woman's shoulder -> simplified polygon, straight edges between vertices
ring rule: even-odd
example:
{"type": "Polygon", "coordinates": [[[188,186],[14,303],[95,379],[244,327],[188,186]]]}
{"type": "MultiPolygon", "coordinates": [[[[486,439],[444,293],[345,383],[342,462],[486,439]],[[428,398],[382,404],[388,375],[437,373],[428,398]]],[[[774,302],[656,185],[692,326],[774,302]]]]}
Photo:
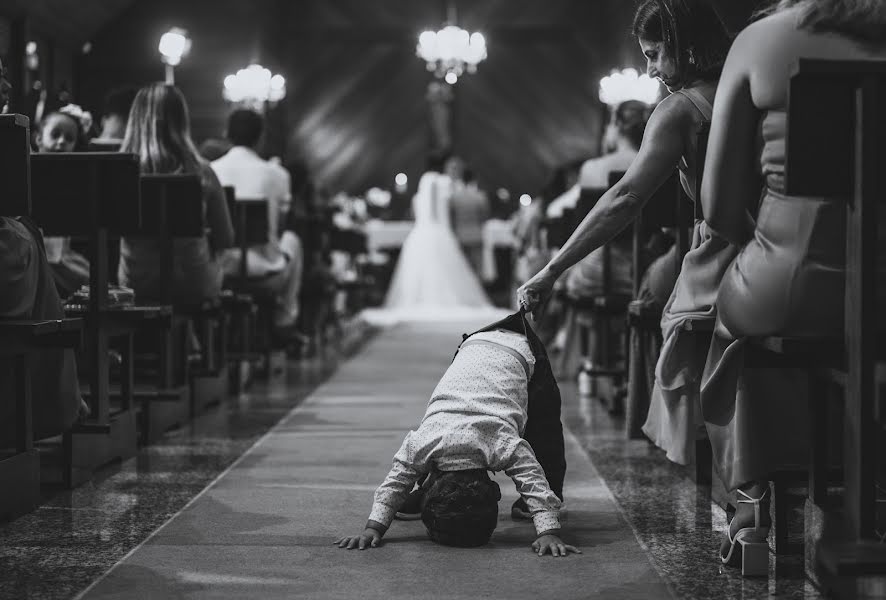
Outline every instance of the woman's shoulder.
{"type": "Polygon", "coordinates": [[[688,95],[681,90],[670,94],[657,105],[650,116],[647,126],[647,130],[653,130],[659,127],[674,128],[682,129],[695,124],[697,120],[698,110],[688,95]]]}
{"type": "Polygon", "coordinates": [[[809,34],[799,26],[805,8],[801,4],[766,16],[750,24],[740,31],[734,40],[729,54],[740,53],[745,61],[756,57],[766,58],[786,43],[790,45],[792,40],[809,34]]]}

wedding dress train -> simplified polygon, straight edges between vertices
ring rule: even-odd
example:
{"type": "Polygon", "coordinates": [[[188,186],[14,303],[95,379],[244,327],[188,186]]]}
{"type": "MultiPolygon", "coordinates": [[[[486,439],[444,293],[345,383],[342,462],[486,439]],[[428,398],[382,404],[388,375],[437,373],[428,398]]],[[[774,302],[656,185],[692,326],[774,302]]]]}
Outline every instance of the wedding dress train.
{"type": "Polygon", "coordinates": [[[450,224],[449,210],[452,182],[448,176],[427,171],[421,178],[417,192],[412,200],[415,223],[403,244],[398,262],[382,309],[364,311],[364,315],[371,321],[419,320],[424,321],[453,320],[498,316],[502,311],[495,309],[489,300],[477,276],[464,254],[450,224]]]}

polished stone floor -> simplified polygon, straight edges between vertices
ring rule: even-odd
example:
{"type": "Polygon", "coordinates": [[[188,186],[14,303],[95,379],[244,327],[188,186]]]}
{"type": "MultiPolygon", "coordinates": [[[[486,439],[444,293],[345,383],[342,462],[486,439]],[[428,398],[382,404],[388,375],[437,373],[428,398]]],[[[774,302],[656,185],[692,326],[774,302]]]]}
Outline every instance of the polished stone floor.
{"type": "Polygon", "coordinates": [[[564,424],[577,438],[602,476],[658,571],[669,582],[675,598],[741,600],[780,598],[796,600],[815,600],[826,597],[805,577],[802,556],[780,557],[770,554],[770,576],[758,579],[743,578],[738,570],[718,564],[717,551],[726,525],[724,511],[711,503],[709,491],[699,490],[690,477],[689,468],[673,464],[664,457],[664,453],[645,440],[625,440],[623,419],[611,416],[601,402],[593,398],[579,398],[574,384],[563,380],[560,385],[564,398],[564,424]]]}

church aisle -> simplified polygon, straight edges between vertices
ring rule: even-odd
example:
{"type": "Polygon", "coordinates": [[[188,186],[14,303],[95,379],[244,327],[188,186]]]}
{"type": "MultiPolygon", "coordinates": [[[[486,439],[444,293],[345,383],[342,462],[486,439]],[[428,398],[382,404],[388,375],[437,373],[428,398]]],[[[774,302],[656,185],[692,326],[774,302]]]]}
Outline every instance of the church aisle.
{"type": "Polygon", "coordinates": [[[669,594],[590,461],[572,436],[567,433],[567,461],[565,541],[578,545],[585,553],[564,558],[537,557],[528,549],[534,533],[531,524],[511,521],[509,507],[517,495],[511,482],[498,475],[503,494],[498,527],[489,546],[476,549],[456,549],[435,545],[426,538],[421,522],[395,522],[379,550],[345,551],[331,545],[335,537],[360,531],[365,523],[373,492],[386,473],[406,431],[417,425],[433,387],[448,364],[462,331],[469,331],[473,325],[403,324],[384,331],[246,453],[224,475],[81,596],[85,598],[340,598],[352,595],[367,598],[532,598],[551,595],[562,598],[667,598],[669,594]]]}

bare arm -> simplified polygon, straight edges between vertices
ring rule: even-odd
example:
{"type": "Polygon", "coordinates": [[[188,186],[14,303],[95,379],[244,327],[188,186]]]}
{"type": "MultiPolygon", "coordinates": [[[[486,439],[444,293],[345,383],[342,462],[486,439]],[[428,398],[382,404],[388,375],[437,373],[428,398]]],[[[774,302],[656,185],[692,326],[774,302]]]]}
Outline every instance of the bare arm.
{"type": "Polygon", "coordinates": [[[557,278],[576,263],[610,240],[636,218],[645,203],[666,180],[671,175],[684,151],[684,134],[694,121],[683,97],[674,95],[668,98],[657,107],[650,118],[639,153],[621,181],[606,192],[547,266],[517,290],[518,301],[522,307],[531,311],[537,319],[552,290],[557,278]]]}
{"type": "Polygon", "coordinates": [[[738,37],[729,52],[719,84],[714,107],[700,199],[706,222],[719,234],[734,244],[743,244],[753,232],[753,222],[748,211],[749,201],[756,200],[760,192],[760,181],[756,163],[756,134],[760,114],[752,102],[749,74],[747,70],[748,56],[753,53],[753,41],[746,32],[738,37]]]}
{"type": "Polygon", "coordinates": [[[683,132],[690,118],[673,98],[665,101],[657,107],[650,118],[639,153],[621,181],[606,192],[577,228],[547,267],[554,274],[558,276],[589,254],[610,240],[636,218],[645,203],[673,172],[683,152],[683,132]]]}

